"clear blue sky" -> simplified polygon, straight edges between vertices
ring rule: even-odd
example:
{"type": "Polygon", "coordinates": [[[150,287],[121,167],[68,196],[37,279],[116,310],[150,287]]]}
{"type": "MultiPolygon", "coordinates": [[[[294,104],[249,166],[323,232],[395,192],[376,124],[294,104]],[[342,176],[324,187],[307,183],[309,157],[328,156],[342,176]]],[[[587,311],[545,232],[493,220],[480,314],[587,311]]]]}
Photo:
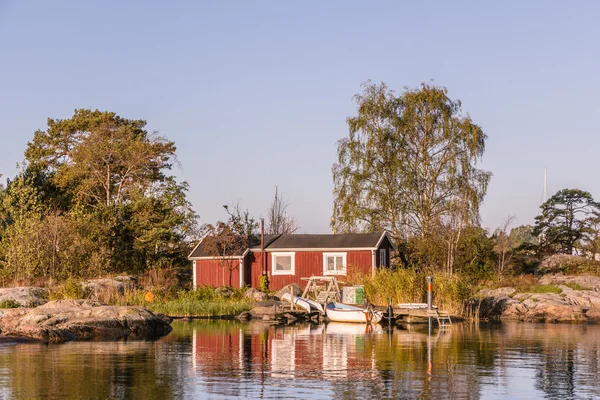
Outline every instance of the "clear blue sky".
{"type": "Polygon", "coordinates": [[[516,224],[532,223],[542,197],[543,166],[548,166],[549,193],[568,186],[586,189],[600,200],[600,181],[597,177],[600,142],[598,116],[600,85],[600,1],[459,2],[251,1],[0,1],[0,173],[11,178],[35,129],[46,127],[46,117],[69,118],[75,108],[88,107],[114,111],[125,117],[147,119],[148,127],[177,142],[180,165],[175,174],[190,184],[189,197],[204,223],[226,218],[221,205],[239,199],[254,215],[264,214],[276,185],[287,196],[303,232],[328,232],[332,203],[331,167],[336,155],[336,141],[348,134],[345,119],[356,112],[352,98],[364,80],[384,81],[397,90],[431,80],[448,88],[450,97],[462,100],[464,108],[489,136],[482,167],[494,173],[482,212],[484,226],[494,229],[508,213],[517,216],[516,224]]]}

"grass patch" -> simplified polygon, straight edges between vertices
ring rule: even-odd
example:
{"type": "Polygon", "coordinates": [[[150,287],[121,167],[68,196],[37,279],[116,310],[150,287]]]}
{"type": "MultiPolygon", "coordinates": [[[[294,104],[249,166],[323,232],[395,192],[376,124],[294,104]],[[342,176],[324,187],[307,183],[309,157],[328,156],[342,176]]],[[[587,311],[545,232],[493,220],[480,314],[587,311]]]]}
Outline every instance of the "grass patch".
{"type": "Polygon", "coordinates": [[[15,301],[11,299],[6,299],[1,301],[0,302],[0,309],[6,309],[19,308],[20,306],[20,304],[15,301]]]}
{"type": "Polygon", "coordinates": [[[569,283],[564,283],[564,286],[566,286],[574,290],[588,291],[593,290],[591,287],[584,286],[576,282],[567,282],[569,283]]]}
{"type": "MultiPolygon", "coordinates": [[[[94,298],[108,305],[121,306],[142,306],[153,312],[161,313],[173,316],[203,316],[236,315],[253,307],[252,302],[244,297],[245,289],[224,287],[216,288],[207,286],[199,287],[195,290],[177,290],[172,287],[155,287],[145,288],[129,288],[121,291],[109,287],[96,294],[94,298]]],[[[86,299],[92,297],[92,293],[84,288],[81,281],[70,279],[63,284],[55,287],[50,291],[49,300],[72,299],[86,299]]]]}
{"type": "Polygon", "coordinates": [[[562,289],[555,285],[542,285],[536,284],[538,285],[534,285],[518,287],[517,290],[520,293],[538,293],[536,294],[553,293],[558,294],[562,293],[562,289]]]}
{"type": "Polygon", "coordinates": [[[173,293],[157,293],[141,290],[126,290],[123,295],[113,296],[109,299],[108,304],[123,306],[142,306],[154,312],[161,313],[172,316],[202,316],[235,315],[252,308],[252,302],[244,298],[242,289],[200,287],[196,290],[183,290],[173,293]]]}

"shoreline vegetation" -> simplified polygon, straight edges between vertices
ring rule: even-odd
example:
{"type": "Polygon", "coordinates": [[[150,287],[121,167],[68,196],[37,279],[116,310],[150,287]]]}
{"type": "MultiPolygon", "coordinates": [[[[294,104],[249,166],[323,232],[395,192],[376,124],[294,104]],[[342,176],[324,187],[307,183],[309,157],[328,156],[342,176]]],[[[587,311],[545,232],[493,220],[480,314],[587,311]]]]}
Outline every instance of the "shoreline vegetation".
{"type": "MultiPolygon", "coordinates": [[[[496,230],[481,226],[480,212],[493,172],[481,169],[487,135],[462,107],[460,100],[451,100],[448,89],[428,82],[398,93],[385,85],[366,81],[356,99],[356,114],[347,118],[348,134],[337,142],[337,156],[332,165],[333,193],[331,228],[335,233],[388,231],[395,248],[390,270],[383,269],[374,276],[348,276],[345,283],[364,285],[368,299],[375,305],[422,302],[426,299],[425,277],[434,276],[434,305],[465,319],[515,317],[523,320],[592,321],[597,309],[600,322],[600,285],[587,280],[545,279],[552,274],[598,276],[600,269],[600,205],[588,191],[564,187],[544,201],[533,225],[512,226],[516,216],[508,215],[496,230]]],[[[177,163],[175,142],[146,129],[146,120],[125,118],[112,111],[78,109],[67,119],[49,118],[45,128],[36,131],[27,145],[19,172],[0,186],[0,284],[5,287],[29,284],[39,288],[43,300],[86,299],[116,306],[141,306],[155,312],[177,316],[203,316],[236,315],[252,308],[257,297],[248,296],[244,289],[202,287],[192,292],[188,251],[206,234],[221,237],[214,252],[231,271],[236,267],[225,250],[245,243],[245,238],[258,233],[258,219],[239,203],[224,207],[229,219],[203,225],[187,196],[188,182],[179,181],[172,170],[177,163]]],[[[276,191],[265,221],[268,234],[295,233],[299,226],[287,210],[287,200],[276,191]]],[[[0,296],[0,307],[29,306],[27,287],[14,298],[0,296]]],[[[261,283],[262,292],[269,292],[267,280],[261,283]]]]}
{"type": "MultiPolygon", "coordinates": [[[[512,318],[526,321],[583,322],[599,322],[589,316],[600,310],[600,274],[586,262],[579,267],[573,264],[579,258],[560,256],[558,261],[544,263],[548,267],[539,274],[517,274],[498,279],[457,273],[450,277],[441,272],[434,272],[433,303],[441,310],[448,311],[452,316],[467,320],[512,318]],[[539,311],[545,302],[551,302],[552,310],[539,311]],[[551,313],[561,314],[555,318],[551,313]]],[[[248,288],[214,287],[205,286],[192,290],[184,277],[181,282],[173,269],[146,273],[136,278],[128,276],[117,276],[84,280],[71,278],[38,290],[37,296],[43,299],[32,301],[32,306],[51,300],[82,299],[96,300],[111,306],[134,306],[143,307],[154,313],[176,318],[221,318],[237,316],[252,309],[256,304],[255,298],[247,293],[248,288]]],[[[431,273],[421,270],[399,268],[395,270],[381,269],[374,275],[350,275],[344,280],[347,285],[364,285],[368,301],[377,306],[386,307],[390,298],[394,306],[400,303],[423,303],[426,298],[426,277],[431,273]]],[[[0,309],[28,306],[0,295],[0,309]]],[[[269,292],[271,300],[275,292],[269,292]]]]}

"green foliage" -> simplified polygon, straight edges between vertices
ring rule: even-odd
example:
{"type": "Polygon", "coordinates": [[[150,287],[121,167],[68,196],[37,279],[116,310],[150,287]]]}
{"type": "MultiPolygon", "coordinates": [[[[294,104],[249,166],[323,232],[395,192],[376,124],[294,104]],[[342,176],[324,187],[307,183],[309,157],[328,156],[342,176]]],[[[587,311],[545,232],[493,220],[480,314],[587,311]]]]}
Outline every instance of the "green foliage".
{"type": "Polygon", "coordinates": [[[186,198],[187,184],[167,174],[175,159],[175,144],[145,129],[146,121],[125,119],[112,112],[76,110],[72,118],[64,120],[48,119],[48,129],[36,131],[25,152],[26,163],[19,175],[0,191],[0,278],[22,282],[39,277],[61,280],[69,276],[87,277],[109,272],[139,272],[154,268],[187,264],[186,257],[190,242],[197,237],[197,218],[186,198]]]}
{"type": "Polygon", "coordinates": [[[536,224],[532,233],[540,238],[539,250],[543,253],[557,253],[572,254],[574,249],[581,246],[586,242],[590,241],[592,219],[598,218],[600,214],[600,206],[594,200],[589,192],[576,189],[562,189],[541,205],[542,213],[536,217],[536,224]]]}
{"type": "Polygon", "coordinates": [[[70,277],[62,284],[50,291],[49,298],[51,300],[76,299],[86,299],[89,295],[88,291],[85,289],[80,280],[70,277]]]}
{"type": "Polygon", "coordinates": [[[576,282],[565,282],[564,285],[574,290],[587,291],[593,290],[593,288],[586,286],[580,284],[576,282]]]}
{"type": "Polygon", "coordinates": [[[251,216],[248,210],[242,210],[240,203],[235,203],[232,208],[225,204],[223,207],[229,215],[229,219],[227,224],[230,228],[231,232],[235,235],[247,237],[256,234],[259,225],[255,218],[251,216]]]}
{"type": "Polygon", "coordinates": [[[268,293],[269,291],[269,279],[267,275],[261,275],[259,278],[259,289],[261,292],[268,293]]]}
{"type": "Polygon", "coordinates": [[[428,267],[438,268],[443,264],[450,275],[453,271],[455,253],[463,228],[477,223],[480,205],[486,192],[491,174],[476,167],[484,152],[486,136],[480,127],[461,111],[461,103],[448,98],[446,88],[427,84],[415,89],[408,89],[398,96],[384,84],[378,85],[368,82],[363,85],[363,93],[356,96],[358,115],[348,118],[349,136],[339,141],[337,163],[333,166],[334,200],[332,227],[336,232],[371,231],[389,230],[396,244],[407,238],[419,237],[421,244],[413,247],[412,253],[428,267]],[[429,259],[429,241],[444,243],[447,257],[441,264],[439,258],[429,259]]]}
{"type": "Polygon", "coordinates": [[[17,308],[21,307],[20,304],[15,301],[11,299],[5,299],[1,301],[0,302],[0,309],[6,309],[17,308]]]}
{"type": "Polygon", "coordinates": [[[199,287],[195,290],[181,290],[174,293],[157,294],[153,301],[148,302],[145,296],[147,292],[140,290],[127,290],[123,296],[117,296],[112,298],[109,303],[115,305],[142,306],[147,308],[152,311],[172,316],[227,316],[236,315],[252,308],[252,304],[243,296],[244,290],[225,287],[220,288],[207,287],[199,287]]]}

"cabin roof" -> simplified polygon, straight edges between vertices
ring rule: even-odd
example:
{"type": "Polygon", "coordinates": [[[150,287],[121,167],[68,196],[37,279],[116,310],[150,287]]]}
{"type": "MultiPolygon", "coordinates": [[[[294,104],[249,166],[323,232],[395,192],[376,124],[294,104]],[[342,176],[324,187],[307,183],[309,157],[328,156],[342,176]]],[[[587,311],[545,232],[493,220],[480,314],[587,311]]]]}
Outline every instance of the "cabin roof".
{"type": "Polygon", "coordinates": [[[337,234],[283,234],[276,239],[268,246],[267,250],[271,251],[275,250],[300,249],[321,249],[325,250],[332,249],[373,249],[377,248],[384,234],[380,233],[359,233],[337,234]]]}
{"type": "MultiPolygon", "coordinates": [[[[219,238],[212,236],[206,236],[197,244],[188,257],[189,259],[204,258],[237,257],[242,257],[245,252],[248,248],[253,248],[257,247],[260,249],[260,235],[251,235],[244,241],[242,236],[230,236],[219,238]],[[219,255],[215,257],[215,251],[219,255]]],[[[269,244],[280,235],[271,235],[267,234],[265,237],[265,247],[269,245],[269,244]]]]}
{"type": "MultiPolygon", "coordinates": [[[[391,241],[385,232],[381,233],[358,233],[336,234],[299,234],[265,235],[265,251],[294,251],[311,250],[315,251],[336,250],[372,250],[378,248],[383,240],[388,240],[392,247],[391,241]]],[[[235,258],[242,257],[246,251],[260,251],[260,235],[250,235],[247,240],[237,239],[233,237],[219,238],[208,236],[202,239],[189,255],[189,259],[217,258],[226,257],[235,258]],[[216,249],[220,249],[217,254],[215,255],[216,249]]]]}

